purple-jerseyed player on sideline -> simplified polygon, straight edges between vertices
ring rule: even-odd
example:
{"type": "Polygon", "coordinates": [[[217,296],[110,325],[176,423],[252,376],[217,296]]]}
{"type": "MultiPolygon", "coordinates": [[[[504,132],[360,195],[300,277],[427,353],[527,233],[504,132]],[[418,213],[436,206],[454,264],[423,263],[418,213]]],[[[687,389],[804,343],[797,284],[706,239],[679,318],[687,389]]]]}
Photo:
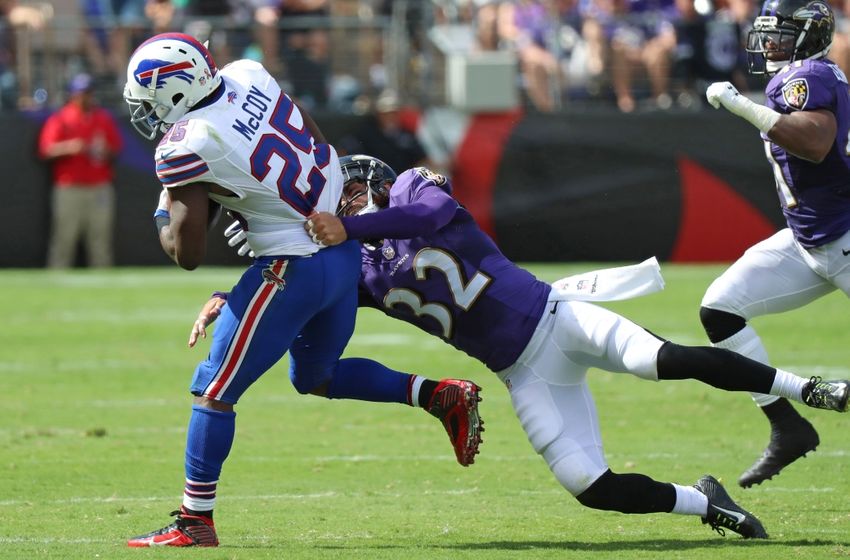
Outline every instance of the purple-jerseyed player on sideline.
{"type": "Polygon", "coordinates": [[[148,140],[164,132],[156,151],[156,171],[163,188],[154,218],[162,249],[178,265],[190,271],[203,263],[210,210],[221,206],[241,216],[257,256],[233,289],[207,357],[196,368],[190,390],[194,396],[185,449],[185,483],[181,508],[171,513],[177,518],[166,526],[127,540],[130,547],[218,546],[219,542],[213,519],[219,477],[235,438],[235,406],[247,389],[288,352],[290,357],[290,378],[298,393],[375,402],[396,402],[422,406],[443,422],[453,443],[458,461],[465,466],[472,462],[479,444],[478,387],[470,381],[448,379],[437,382],[390,369],[372,360],[340,357],[354,330],[361,247],[355,242],[325,248],[314,244],[303,228],[310,214],[322,209],[332,211],[338,208],[344,188],[338,157],[310,116],[289,97],[259,62],[236,60],[219,71],[206,47],[189,35],[168,32],[146,40],[130,58],[124,95],[134,127],[148,140]]]}
{"type": "MultiPolygon", "coordinates": [[[[768,536],[757,518],[737,505],[713,477],[705,475],[693,487],[659,482],[641,474],[614,474],[605,460],[595,407],[585,377],[589,367],[632,374],[648,380],[694,378],[724,390],[746,390],[777,394],[820,408],[846,411],[849,382],[807,379],[748,359],[730,351],[707,347],[684,347],[659,338],[621,316],[596,305],[571,299],[507,259],[452,195],[449,180],[424,168],[411,169],[398,176],[385,164],[370,156],[343,156],[340,161],[346,183],[339,217],[328,213],[313,214],[305,226],[315,242],[331,247],[352,238],[363,240],[359,305],[374,307],[438,337],[484,363],[508,387],[514,409],[535,450],[544,457],[557,480],[586,507],[630,513],[667,512],[697,516],[721,532],[727,528],[750,539],[768,536]]],[[[190,345],[205,334],[204,327],[216,317],[223,300],[214,298],[206,303],[190,334],[190,345]]]]}
{"type": "MultiPolygon", "coordinates": [[[[832,44],[835,22],[829,3],[819,0],[768,0],[755,20],[747,45],[750,73],[773,75],[766,87],[766,105],[755,104],[727,82],[713,83],[706,93],[709,102],[747,120],[759,129],[788,227],[753,246],[709,287],[701,303],[700,317],[711,343],[768,364],[767,352],[758,334],[747,322],[754,317],[797,309],[837,289],[850,296],[850,148],[850,101],[847,78],[835,64],[825,58],[832,44]]],[[[772,478],[786,466],[819,446],[817,431],[780,395],[753,394],[753,399],[771,422],[770,443],[753,465],[740,476],[738,483],[745,488],[772,478]]]]}

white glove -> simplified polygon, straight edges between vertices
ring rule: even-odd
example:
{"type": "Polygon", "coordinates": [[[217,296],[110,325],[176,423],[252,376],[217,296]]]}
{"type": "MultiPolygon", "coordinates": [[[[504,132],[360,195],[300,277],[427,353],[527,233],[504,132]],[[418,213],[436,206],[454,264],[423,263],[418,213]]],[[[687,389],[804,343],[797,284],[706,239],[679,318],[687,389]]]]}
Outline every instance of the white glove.
{"type": "Polygon", "coordinates": [[[252,258],[256,255],[247,242],[247,235],[238,221],[235,221],[225,229],[224,234],[227,239],[228,237],[228,245],[231,247],[237,247],[237,253],[239,256],[243,256],[247,255],[252,258]]]}
{"type": "Polygon", "coordinates": [[[732,113],[747,120],[762,132],[767,133],[776,123],[781,115],[768,107],[755,103],[745,96],[739,93],[737,89],[729,82],[714,82],[706,89],[706,97],[709,103],[716,109],[722,106],[732,113]]]}
{"type": "Polygon", "coordinates": [[[741,100],[745,99],[733,85],[728,82],[714,82],[706,89],[706,96],[708,101],[715,109],[719,109],[721,104],[732,113],[739,114],[734,110],[739,102],[736,100],[741,100]]]}

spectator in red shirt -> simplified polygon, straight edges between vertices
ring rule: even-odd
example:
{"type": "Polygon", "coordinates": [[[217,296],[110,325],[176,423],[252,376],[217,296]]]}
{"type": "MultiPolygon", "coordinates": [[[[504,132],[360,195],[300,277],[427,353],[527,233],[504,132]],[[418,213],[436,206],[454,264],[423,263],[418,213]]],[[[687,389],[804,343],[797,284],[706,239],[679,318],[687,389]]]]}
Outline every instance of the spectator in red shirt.
{"type": "Polygon", "coordinates": [[[89,265],[99,267],[107,267],[113,264],[112,238],[115,209],[113,180],[113,160],[122,147],[122,140],[116,123],[110,113],[96,104],[93,94],[91,77],[85,74],[77,74],[68,85],[69,98],[67,103],[47,119],[39,138],[39,152],[41,157],[51,162],[53,182],[52,209],[52,229],[47,264],[51,268],[68,268],[73,264],[79,239],[84,239],[89,265]]]}

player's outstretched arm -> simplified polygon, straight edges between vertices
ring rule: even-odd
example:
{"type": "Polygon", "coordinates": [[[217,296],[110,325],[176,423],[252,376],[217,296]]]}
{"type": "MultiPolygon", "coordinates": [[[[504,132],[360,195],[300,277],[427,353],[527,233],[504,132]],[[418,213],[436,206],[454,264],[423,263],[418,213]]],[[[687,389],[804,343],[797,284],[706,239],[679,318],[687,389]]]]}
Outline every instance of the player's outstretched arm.
{"type": "Polygon", "coordinates": [[[714,82],[706,89],[706,97],[709,103],[716,109],[722,106],[730,112],[746,120],[764,133],[768,133],[781,117],[779,113],[763,105],[758,104],[738,92],[737,88],[729,82],[714,82]]]}
{"type": "Polygon", "coordinates": [[[211,298],[204,304],[191,330],[188,342],[190,348],[194,346],[199,338],[206,338],[206,327],[211,324],[217,319],[221,312],[221,308],[226,304],[225,293],[215,292],[211,298]]]}
{"type": "Polygon", "coordinates": [[[837,123],[832,112],[825,109],[798,111],[783,115],[765,106],[755,103],[741,93],[729,82],[717,82],[710,85],[706,92],[707,101],[715,108],[722,106],[734,114],[746,120],[765,134],[770,140],[796,156],[815,163],[821,163],[834,145],[837,129],[837,123]]]}

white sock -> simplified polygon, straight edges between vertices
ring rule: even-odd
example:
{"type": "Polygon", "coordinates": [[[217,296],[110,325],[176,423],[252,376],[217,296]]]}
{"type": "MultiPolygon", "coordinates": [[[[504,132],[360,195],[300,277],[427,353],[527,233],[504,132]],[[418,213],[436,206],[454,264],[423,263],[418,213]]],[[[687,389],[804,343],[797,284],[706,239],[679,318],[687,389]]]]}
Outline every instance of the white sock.
{"type": "Polygon", "coordinates": [[[771,394],[775,395],[799,402],[802,402],[802,389],[809,381],[809,379],[801,377],[795,374],[779,369],[777,369],[776,375],[771,390],[771,394]]]}
{"type": "Polygon", "coordinates": [[[419,405],[419,395],[423,382],[427,378],[417,375],[412,375],[412,380],[410,383],[410,387],[409,402],[411,406],[418,407],[419,405]]]}
{"type": "Polygon", "coordinates": [[[708,500],[705,495],[694,487],[673,484],[676,492],[676,501],[671,513],[686,515],[698,515],[703,517],[707,515],[708,500]]]}
{"type": "MultiPolygon", "coordinates": [[[[767,352],[760,338],[756,332],[751,326],[747,326],[730,337],[711,345],[722,348],[734,351],[749,358],[760,362],[764,364],[769,364],[767,352]]],[[[772,394],[751,393],[751,396],[758,406],[763,407],[777,401],[779,397],[772,394]]]]}

